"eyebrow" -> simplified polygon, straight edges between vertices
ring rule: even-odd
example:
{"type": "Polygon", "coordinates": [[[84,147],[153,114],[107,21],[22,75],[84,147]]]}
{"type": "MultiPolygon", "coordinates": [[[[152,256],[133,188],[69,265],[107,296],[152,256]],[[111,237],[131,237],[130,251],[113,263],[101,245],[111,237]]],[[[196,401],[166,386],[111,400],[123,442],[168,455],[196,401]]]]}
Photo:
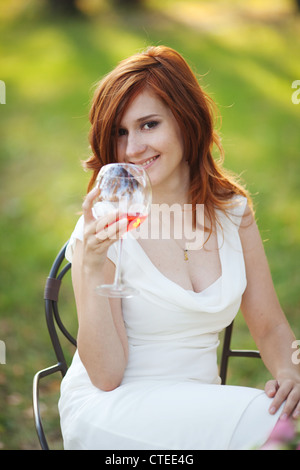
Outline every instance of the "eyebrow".
{"type": "Polygon", "coordinates": [[[151,114],[150,114],[137,119],[136,122],[140,122],[156,117],[160,117],[160,115],[155,113],[151,114]]]}

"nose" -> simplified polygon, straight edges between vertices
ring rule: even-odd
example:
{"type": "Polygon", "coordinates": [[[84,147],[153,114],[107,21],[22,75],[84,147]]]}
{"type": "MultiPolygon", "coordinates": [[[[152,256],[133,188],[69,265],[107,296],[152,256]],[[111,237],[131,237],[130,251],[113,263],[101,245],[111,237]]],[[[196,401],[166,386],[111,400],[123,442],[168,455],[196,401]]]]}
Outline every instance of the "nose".
{"type": "Polygon", "coordinates": [[[131,160],[137,157],[140,157],[145,151],[147,147],[147,146],[143,139],[141,135],[135,134],[128,134],[127,139],[125,153],[126,151],[126,157],[131,160]]]}

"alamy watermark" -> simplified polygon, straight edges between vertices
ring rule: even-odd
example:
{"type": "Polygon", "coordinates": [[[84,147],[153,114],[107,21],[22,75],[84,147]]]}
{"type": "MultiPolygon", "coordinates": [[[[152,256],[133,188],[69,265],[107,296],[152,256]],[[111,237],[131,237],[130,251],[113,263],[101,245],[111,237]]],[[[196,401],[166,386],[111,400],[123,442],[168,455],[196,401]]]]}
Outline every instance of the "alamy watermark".
{"type": "Polygon", "coordinates": [[[291,347],[294,349],[296,349],[292,354],[292,363],[296,365],[299,365],[300,363],[300,348],[297,347],[300,346],[300,340],[294,340],[291,347]]]}
{"type": "MultiPolygon", "coordinates": [[[[143,204],[136,204],[127,205],[127,201],[119,201],[118,210],[120,215],[119,219],[128,218],[128,230],[132,230],[132,234],[136,239],[168,240],[172,239],[177,240],[184,240],[186,250],[198,250],[203,247],[205,234],[204,225],[204,204],[197,204],[195,210],[195,219],[196,223],[194,223],[194,213],[192,204],[186,204],[182,207],[181,205],[176,203],[171,205],[165,204],[152,204],[151,209],[149,213],[143,204]],[[141,223],[147,218],[148,223],[141,223]]],[[[95,204],[93,210],[96,218],[101,218],[116,208],[114,205],[106,201],[102,201],[95,204]]],[[[105,239],[109,231],[109,238],[117,238],[117,226],[115,226],[115,233],[111,234],[111,224],[106,226],[102,230],[102,237],[105,239]]]]}
{"type": "Polygon", "coordinates": [[[295,87],[296,91],[292,93],[291,99],[293,104],[299,104],[300,102],[300,80],[295,80],[294,82],[293,80],[292,86],[293,90],[295,87]]]}
{"type": "Polygon", "coordinates": [[[0,364],[6,364],[6,346],[4,341],[0,340],[0,364]]]}
{"type": "Polygon", "coordinates": [[[6,104],[6,86],[4,81],[0,80],[0,104],[6,104]]]}

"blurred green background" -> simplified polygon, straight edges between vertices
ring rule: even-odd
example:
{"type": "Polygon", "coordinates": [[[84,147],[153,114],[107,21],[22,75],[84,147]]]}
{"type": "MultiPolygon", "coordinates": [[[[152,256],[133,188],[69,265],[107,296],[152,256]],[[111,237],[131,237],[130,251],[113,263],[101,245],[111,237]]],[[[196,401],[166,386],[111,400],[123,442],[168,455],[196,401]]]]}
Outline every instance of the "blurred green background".
{"type": "MultiPolygon", "coordinates": [[[[166,44],[182,53],[199,77],[201,83],[218,104],[222,117],[221,133],[225,150],[225,165],[239,174],[254,197],[257,217],[280,301],[295,332],[296,338],[300,338],[299,248],[300,238],[300,104],[292,103],[293,82],[300,79],[300,19],[295,0],[211,0],[165,0],[145,0],[131,7],[127,1],[83,0],[77,2],[75,13],[57,8],[65,1],[35,0],[0,0],[0,79],[6,83],[6,104],[0,104],[0,199],[1,203],[0,338],[6,344],[6,364],[0,364],[0,449],[39,449],[32,418],[31,393],[34,372],[55,362],[44,320],[43,293],[44,283],[54,256],[59,248],[69,236],[77,219],[89,177],[82,169],[80,161],[88,157],[89,106],[95,83],[122,59],[151,45],[166,44]]],[[[235,359],[229,372],[229,383],[262,387],[269,376],[260,361],[235,359]]],[[[51,447],[61,448],[56,409],[60,383],[58,377],[44,385],[42,410],[47,419],[47,430],[51,447]]],[[[234,338],[234,347],[254,347],[240,315],[234,338]]],[[[70,285],[65,301],[68,320],[76,331],[75,313],[70,285]]]]}

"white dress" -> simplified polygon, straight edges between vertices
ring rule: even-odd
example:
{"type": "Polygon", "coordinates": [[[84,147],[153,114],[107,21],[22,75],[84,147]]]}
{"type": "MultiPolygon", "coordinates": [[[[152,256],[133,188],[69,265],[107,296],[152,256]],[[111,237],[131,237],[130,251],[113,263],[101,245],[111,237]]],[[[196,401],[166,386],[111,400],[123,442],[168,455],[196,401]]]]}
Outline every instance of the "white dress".
{"type": "MultiPolygon", "coordinates": [[[[139,296],[122,300],[122,309],[129,342],[129,360],[121,385],[113,391],[105,392],[93,386],[77,352],[67,373],[62,382],[59,408],[65,449],[145,450],[204,450],[249,449],[261,445],[266,441],[280,414],[270,415],[268,411],[271,402],[264,392],[254,388],[220,385],[216,353],[219,342],[218,333],[232,322],[239,309],[241,298],[246,286],[245,265],[238,231],[240,216],[244,212],[246,199],[242,197],[230,220],[222,212],[218,213],[223,229],[218,228],[218,239],[222,274],[220,278],[202,292],[198,293],[184,289],[168,279],[154,266],[136,239],[129,232],[123,243],[122,268],[124,281],[140,290],[139,296]]],[[[71,237],[66,256],[70,261],[76,240],[83,238],[83,220],[81,216],[71,237]]],[[[110,247],[108,257],[115,262],[117,254],[117,242],[110,247]]]]}

